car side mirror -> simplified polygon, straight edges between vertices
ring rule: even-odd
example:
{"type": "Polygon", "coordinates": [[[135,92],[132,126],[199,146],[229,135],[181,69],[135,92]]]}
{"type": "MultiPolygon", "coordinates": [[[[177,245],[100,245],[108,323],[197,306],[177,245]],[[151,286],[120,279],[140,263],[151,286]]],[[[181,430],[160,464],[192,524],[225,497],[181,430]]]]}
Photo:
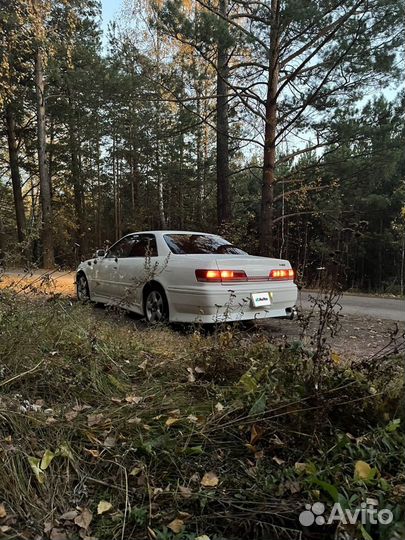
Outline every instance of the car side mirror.
{"type": "Polygon", "coordinates": [[[97,251],[96,249],[96,257],[100,258],[105,256],[106,251],[102,249],[98,249],[97,251]]]}

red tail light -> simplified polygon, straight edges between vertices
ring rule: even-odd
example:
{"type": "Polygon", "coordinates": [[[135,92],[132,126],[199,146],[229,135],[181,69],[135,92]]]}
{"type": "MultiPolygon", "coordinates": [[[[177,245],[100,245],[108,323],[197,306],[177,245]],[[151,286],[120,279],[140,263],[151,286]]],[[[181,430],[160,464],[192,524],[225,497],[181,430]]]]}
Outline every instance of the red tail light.
{"type": "Polygon", "coordinates": [[[272,280],[293,280],[294,278],[294,270],[290,269],[275,269],[270,271],[269,275],[269,279],[272,280]]]}
{"type": "Polygon", "coordinates": [[[214,270],[196,269],[195,273],[197,281],[204,282],[218,282],[241,281],[247,281],[247,277],[245,272],[241,270],[214,270]]]}

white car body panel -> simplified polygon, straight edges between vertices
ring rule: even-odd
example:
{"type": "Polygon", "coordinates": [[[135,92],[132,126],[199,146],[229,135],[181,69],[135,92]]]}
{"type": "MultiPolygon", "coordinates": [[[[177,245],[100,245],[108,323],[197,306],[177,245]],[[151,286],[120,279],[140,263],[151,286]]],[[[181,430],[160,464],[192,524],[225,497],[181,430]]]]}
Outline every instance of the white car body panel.
{"type": "Polygon", "coordinates": [[[169,306],[169,321],[174,322],[197,323],[211,323],[227,321],[237,321],[289,316],[296,303],[297,295],[297,287],[293,281],[273,281],[268,279],[269,272],[273,269],[290,269],[292,265],[286,260],[245,255],[213,254],[176,254],[172,253],[164,238],[165,234],[208,234],[186,231],[143,231],[135,234],[155,234],[158,256],[149,257],[147,268],[145,257],[130,257],[114,259],[108,256],[93,258],[80,264],[76,271],[85,273],[88,283],[91,300],[112,305],[118,305],[143,316],[143,288],[151,279],[162,286],[166,294],[169,306]],[[239,282],[198,282],[195,273],[196,269],[231,270],[244,270],[249,281],[239,282]],[[269,293],[271,300],[271,306],[254,307],[251,295],[255,293],[269,293]]]}

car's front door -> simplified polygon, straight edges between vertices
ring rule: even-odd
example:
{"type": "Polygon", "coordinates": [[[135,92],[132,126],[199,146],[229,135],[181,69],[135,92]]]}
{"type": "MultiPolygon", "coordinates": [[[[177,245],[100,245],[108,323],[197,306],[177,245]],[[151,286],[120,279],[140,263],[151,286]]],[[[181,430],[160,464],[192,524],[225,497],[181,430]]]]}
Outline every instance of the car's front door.
{"type": "Polygon", "coordinates": [[[107,252],[105,256],[97,261],[97,264],[94,269],[94,295],[98,297],[109,299],[115,303],[119,303],[120,290],[119,285],[119,261],[127,257],[131,251],[134,240],[132,235],[123,238],[113,245],[107,252]]]}
{"type": "Polygon", "coordinates": [[[128,257],[119,259],[118,266],[118,279],[119,295],[123,306],[132,309],[141,313],[143,312],[142,301],[142,290],[144,285],[151,279],[157,258],[156,238],[153,234],[145,233],[132,235],[133,241],[131,250],[128,257]]]}

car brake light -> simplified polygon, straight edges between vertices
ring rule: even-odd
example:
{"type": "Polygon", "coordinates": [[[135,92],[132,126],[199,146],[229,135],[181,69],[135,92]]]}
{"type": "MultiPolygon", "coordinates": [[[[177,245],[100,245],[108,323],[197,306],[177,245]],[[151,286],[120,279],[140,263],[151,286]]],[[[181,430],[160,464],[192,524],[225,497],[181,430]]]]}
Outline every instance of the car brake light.
{"type": "Polygon", "coordinates": [[[204,282],[217,282],[240,281],[247,281],[247,277],[245,272],[240,270],[209,270],[199,269],[195,271],[197,281],[204,282]]]}
{"type": "Polygon", "coordinates": [[[293,280],[294,278],[294,270],[292,269],[275,269],[270,271],[269,275],[269,279],[274,280],[293,280]]]}

